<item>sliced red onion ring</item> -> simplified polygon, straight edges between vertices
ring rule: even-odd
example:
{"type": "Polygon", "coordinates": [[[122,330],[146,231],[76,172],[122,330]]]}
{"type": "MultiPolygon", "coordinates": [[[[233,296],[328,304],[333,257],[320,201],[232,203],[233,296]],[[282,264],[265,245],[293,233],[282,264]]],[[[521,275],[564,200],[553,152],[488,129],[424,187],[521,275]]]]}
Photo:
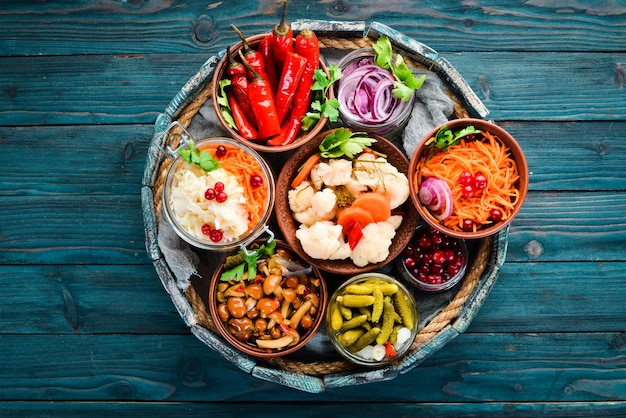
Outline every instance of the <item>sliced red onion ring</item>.
{"type": "Polygon", "coordinates": [[[433,177],[427,177],[422,183],[418,195],[420,200],[439,221],[444,220],[453,214],[453,198],[452,193],[448,185],[444,180],[433,177]]]}
{"type": "Polygon", "coordinates": [[[364,58],[348,65],[342,72],[342,77],[338,85],[338,91],[337,98],[346,116],[350,117],[356,122],[367,125],[376,125],[393,119],[403,111],[404,107],[411,104],[407,102],[403,102],[394,96],[392,92],[394,87],[395,79],[390,72],[374,64],[372,58],[364,58]]]}

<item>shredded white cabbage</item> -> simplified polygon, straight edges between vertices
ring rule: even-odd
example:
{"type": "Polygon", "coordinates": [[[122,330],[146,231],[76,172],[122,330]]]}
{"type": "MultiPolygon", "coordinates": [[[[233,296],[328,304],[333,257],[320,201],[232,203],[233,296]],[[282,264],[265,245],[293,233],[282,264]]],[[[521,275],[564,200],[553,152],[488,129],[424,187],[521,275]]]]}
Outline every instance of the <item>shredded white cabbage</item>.
{"type": "Polygon", "coordinates": [[[208,239],[202,232],[202,226],[207,223],[213,229],[220,229],[223,233],[223,242],[228,242],[238,239],[248,230],[249,213],[245,206],[246,200],[244,193],[244,188],[237,177],[221,168],[206,173],[200,168],[194,165],[186,164],[175,173],[169,197],[172,209],[178,222],[185,230],[198,239],[208,239]],[[225,186],[224,191],[228,197],[225,202],[220,203],[215,200],[207,200],[204,195],[207,189],[214,186],[216,182],[222,182],[225,186]]]}

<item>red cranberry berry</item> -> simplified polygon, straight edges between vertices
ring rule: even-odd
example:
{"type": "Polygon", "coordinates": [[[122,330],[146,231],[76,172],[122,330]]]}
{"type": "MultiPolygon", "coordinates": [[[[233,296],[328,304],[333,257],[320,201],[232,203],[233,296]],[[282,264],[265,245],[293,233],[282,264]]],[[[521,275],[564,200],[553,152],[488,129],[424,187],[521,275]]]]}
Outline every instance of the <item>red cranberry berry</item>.
{"type": "Polygon", "coordinates": [[[263,184],[263,178],[259,175],[252,175],[250,179],[250,185],[254,188],[261,187],[263,184]]]}
{"type": "Polygon", "coordinates": [[[466,171],[460,174],[459,181],[462,185],[466,186],[470,186],[473,184],[473,180],[474,180],[473,176],[470,172],[466,171]]]}
{"type": "Polygon", "coordinates": [[[471,185],[466,185],[468,186],[463,186],[461,191],[463,196],[468,199],[473,197],[475,192],[474,187],[471,185]]]}
{"type": "Polygon", "coordinates": [[[210,234],[212,230],[210,225],[208,224],[203,224],[201,229],[203,234],[206,235],[210,235],[210,234]]]}
{"type": "Polygon", "coordinates": [[[474,227],[474,222],[470,219],[464,219],[462,223],[462,227],[463,231],[468,232],[472,232],[474,227]]]}
{"type": "Polygon", "coordinates": [[[220,192],[218,192],[215,198],[218,203],[222,203],[226,201],[228,197],[226,193],[222,191],[220,192]]]}
{"type": "Polygon", "coordinates": [[[205,194],[204,195],[207,200],[212,200],[216,198],[216,190],[212,188],[208,188],[205,192],[205,194]]]}
{"type": "Polygon", "coordinates": [[[215,154],[217,158],[221,158],[225,156],[227,152],[227,151],[225,147],[226,146],[220,145],[216,148],[215,154]]]}
{"type": "Polygon", "coordinates": [[[221,182],[216,182],[214,186],[215,191],[219,193],[219,192],[223,192],[225,187],[223,183],[221,182]]]}
{"type": "Polygon", "coordinates": [[[489,219],[494,222],[498,222],[502,220],[503,215],[501,211],[498,209],[493,208],[493,209],[490,210],[490,215],[489,219]]]}
{"type": "Polygon", "coordinates": [[[221,230],[217,229],[213,229],[212,231],[211,229],[209,236],[210,240],[214,242],[218,242],[222,240],[223,236],[223,232],[221,230]]]}
{"type": "Polygon", "coordinates": [[[474,177],[473,187],[477,190],[481,190],[486,188],[488,184],[488,180],[486,176],[481,173],[479,173],[474,177]]]}

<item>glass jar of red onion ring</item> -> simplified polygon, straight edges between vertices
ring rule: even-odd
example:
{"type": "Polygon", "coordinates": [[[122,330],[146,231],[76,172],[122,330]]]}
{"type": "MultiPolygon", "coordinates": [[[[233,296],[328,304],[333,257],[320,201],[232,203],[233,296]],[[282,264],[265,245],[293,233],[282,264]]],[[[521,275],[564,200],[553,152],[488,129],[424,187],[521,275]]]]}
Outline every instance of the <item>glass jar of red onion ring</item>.
{"type": "Polygon", "coordinates": [[[345,56],[338,64],[342,72],[342,78],[334,85],[334,93],[340,104],[339,111],[342,121],[350,127],[356,130],[369,132],[381,135],[391,139],[405,127],[412,112],[415,94],[412,94],[409,100],[405,102],[393,95],[392,91],[394,87],[395,78],[391,72],[378,66],[374,62],[375,52],[373,48],[363,48],[354,51],[345,56]]]}

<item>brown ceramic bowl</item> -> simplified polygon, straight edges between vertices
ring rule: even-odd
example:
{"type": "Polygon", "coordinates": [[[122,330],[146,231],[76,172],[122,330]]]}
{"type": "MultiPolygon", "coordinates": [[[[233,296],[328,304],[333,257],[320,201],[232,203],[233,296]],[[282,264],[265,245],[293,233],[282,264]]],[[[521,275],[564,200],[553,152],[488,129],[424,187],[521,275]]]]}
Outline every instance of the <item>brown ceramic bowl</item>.
{"type": "MultiPolygon", "coordinates": [[[[284,238],[295,252],[308,262],[324,271],[336,274],[352,275],[375,270],[391,262],[402,250],[411,238],[417,225],[419,219],[409,197],[398,209],[404,214],[400,227],[396,230],[396,234],[389,249],[389,255],[384,261],[377,263],[370,263],[363,267],[356,266],[350,258],[339,260],[325,260],[312,258],[304,250],[299,240],[295,234],[300,224],[295,220],[289,205],[288,196],[292,181],[301,166],[310,156],[318,151],[320,144],[327,135],[336,129],[332,129],[320,133],[314,138],[295,151],[286,162],[277,179],[276,187],[275,212],[277,221],[284,238]]],[[[377,140],[370,148],[387,156],[387,161],[403,173],[407,173],[409,161],[403,153],[389,141],[381,136],[374,134],[368,134],[377,140]]]]}
{"type": "MultiPolygon", "coordinates": [[[[257,277],[261,276],[264,280],[222,281],[221,277],[228,258],[223,261],[214,272],[209,286],[208,299],[210,314],[221,336],[237,349],[249,355],[266,358],[283,356],[293,353],[306,345],[318,330],[323,322],[328,298],[328,291],[324,279],[317,268],[308,264],[291,251],[286,243],[277,239],[273,259],[263,255],[259,260],[268,263],[268,270],[264,270],[262,263],[258,264],[257,277]],[[281,274],[269,268],[282,266],[290,271],[299,270],[290,278],[288,274],[281,274]],[[266,347],[261,347],[257,339],[263,339],[266,347]],[[279,305],[274,306],[275,300],[280,300],[279,305]],[[268,330],[263,332],[264,325],[268,330]],[[274,328],[275,334],[269,329],[274,328]],[[293,338],[295,330],[297,337],[293,338]]],[[[251,252],[260,245],[266,245],[268,240],[257,240],[246,249],[251,252]]],[[[231,252],[230,256],[235,255],[238,251],[231,252]]]]}
{"type": "MultiPolygon", "coordinates": [[[[520,210],[526,197],[528,189],[528,166],[523,152],[517,141],[504,129],[488,121],[477,119],[466,118],[453,120],[435,128],[422,139],[411,158],[409,168],[409,178],[411,194],[411,198],[420,216],[430,225],[443,233],[454,237],[466,239],[476,239],[493,235],[508,225],[513,220],[520,210]],[[504,217],[498,221],[490,221],[486,224],[477,227],[476,231],[464,231],[461,226],[457,228],[446,226],[433,215],[427,207],[420,202],[419,195],[418,172],[420,162],[430,154],[430,149],[426,147],[426,142],[437,134],[440,128],[445,125],[454,132],[469,126],[473,126],[479,130],[490,133],[509,149],[509,154],[516,164],[519,177],[514,186],[518,191],[518,197],[512,210],[508,217],[504,217]]],[[[452,184],[449,188],[461,187],[459,177],[460,173],[456,173],[450,181],[452,184]]],[[[455,207],[460,204],[458,199],[454,203],[455,207]]],[[[483,189],[488,192],[489,188],[483,189]]]]}
{"type": "MultiPolygon", "coordinates": [[[[268,145],[263,141],[254,141],[244,138],[234,129],[228,125],[222,114],[220,106],[217,101],[217,94],[219,87],[219,82],[224,78],[224,74],[228,64],[228,57],[225,55],[218,63],[213,74],[212,85],[212,102],[218,119],[223,128],[227,131],[229,136],[240,142],[244,143],[257,151],[269,153],[278,153],[288,151],[296,148],[304,144],[310,140],[323,129],[327,121],[326,117],[321,117],[317,124],[313,126],[307,131],[301,131],[292,143],[282,146],[274,146],[268,145]]],[[[267,34],[259,34],[245,39],[249,46],[256,49],[258,45],[267,34]]],[[[241,41],[230,47],[231,55],[239,62],[241,61],[237,51],[243,50],[243,42],[241,41]]],[[[320,67],[328,74],[327,68],[320,57],[320,67]]],[[[332,99],[333,95],[332,89],[328,89],[328,97],[332,99]]]]}

